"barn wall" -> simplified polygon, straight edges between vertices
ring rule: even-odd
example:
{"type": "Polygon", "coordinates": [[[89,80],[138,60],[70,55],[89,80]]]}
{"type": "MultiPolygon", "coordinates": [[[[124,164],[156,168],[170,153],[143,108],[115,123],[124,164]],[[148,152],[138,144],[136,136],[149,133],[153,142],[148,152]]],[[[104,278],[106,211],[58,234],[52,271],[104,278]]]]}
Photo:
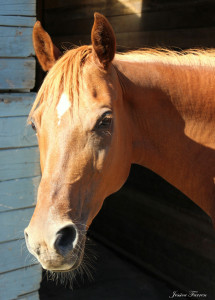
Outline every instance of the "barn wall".
{"type": "MultiPolygon", "coordinates": [[[[207,294],[209,299],[215,299],[215,235],[210,221],[206,214],[186,197],[159,177],[148,170],[139,166],[132,166],[131,174],[125,186],[116,194],[106,200],[102,209],[91,227],[91,235],[115,249],[149,271],[172,284],[178,289],[187,290],[195,290],[207,294]]],[[[78,45],[90,43],[90,33],[93,22],[93,13],[97,11],[105,14],[112,25],[116,34],[118,50],[136,49],[140,47],[163,46],[178,49],[201,47],[215,47],[215,41],[215,2],[211,0],[147,0],[143,1],[137,0],[67,0],[63,1],[57,0],[44,0],[42,6],[42,13],[40,18],[45,28],[51,35],[54,41],[61,49],[70,48],[74,44],[78,45]]]]}
{"type": "Polygon", "coordinates": [[[36,14],[36,0],[22,0],[18,1],[14,0],[10,0],[6,1],[0,0],[0,111],[0,229],[0,299],[4,300],[17,299],[25,299],[34,300],[39,299],[38,292],[39,285],[41,278],[41,268],[32,258],[28,253],[25,244],[23,232],[31,217],[34,208],[35,196],[40,177],[39,157],[37,147],[37,142],[32,130],[26,126],[26,120],[35,96],[31,91],[35,84],[35,62],[34,53],[31,36],[36,14]]]}
{"type": "Polygon", "coordinates": [[[211,47],[215,45],[215,41],[211,37],[215,36],[215,15],[214,17],[215,3],[213,0],[181,0],[177,1],[163,0],[85,0],[67,0],[63,1],[57,0],[44,0],[42,10],[43,8],[42,20],[45,27],[52,36],[57,45],[63,45],[63,47],[70,47],[74,44],[77,45],[90,43],[90,33],[93,22],[93,13],[96,11],[105,15],[113,26],[116,35],[118,50],[134,49],[147,46],[165,46],[177,48],[186,48],[202,46],[211,47]]]}

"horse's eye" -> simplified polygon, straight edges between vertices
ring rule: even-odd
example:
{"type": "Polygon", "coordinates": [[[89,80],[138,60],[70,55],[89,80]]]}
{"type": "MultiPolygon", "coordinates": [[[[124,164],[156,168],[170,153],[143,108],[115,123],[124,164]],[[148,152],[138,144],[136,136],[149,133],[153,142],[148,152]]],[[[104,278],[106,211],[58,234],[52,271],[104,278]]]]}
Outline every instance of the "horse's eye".
{"type": "Polygon", "coordinates": [[[112,113],[108,111],[109,112],[104,113],[100,119],[98,121],[95,127],[95,129],[106,130],[104,131],[109,130],[110,130],[110,128],[112,124],[112,113]]]}
{"type": "Polygon", "coordinates": [[[108,116],[109,117],[106,117],[99,122],[98,127],[98,128],[103,129],[107,129],[111,126],[112,122],[112,118],[108,116]]]}
{"type": "Polygon", "coordinates": [[[34,131],[36,131],[37,130],[35,125],[33,121],[31,121],[31,126],[34,131]]]}

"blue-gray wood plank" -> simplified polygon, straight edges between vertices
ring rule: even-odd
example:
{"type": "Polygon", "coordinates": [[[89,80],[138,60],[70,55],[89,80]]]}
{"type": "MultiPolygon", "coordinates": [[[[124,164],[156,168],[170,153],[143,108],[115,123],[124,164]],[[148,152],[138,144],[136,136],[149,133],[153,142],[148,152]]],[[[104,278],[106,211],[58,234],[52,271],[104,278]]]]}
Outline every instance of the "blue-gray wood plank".
{"type": "MultiPolygon", "coordinates": [[[[31,129],[26,126],[26,120],[35,96],[35,94],[0,94],[0,225],[1,229],[0,236],[0,299],[5,300],[15,299],[30,300],[39,300],[38,291],[41,278],[41,267],[37,265],[32,265],[32,257],[22,250],[23,236],[23,230],[27,225],[33,213],[37,187],[40,179],[40,171],[38,149],[32,145],[37,145],[36,137],[31,129]],[[20,237],[22,240],[15,240],[20,237]]],[[[0,0],[0,91],[29,91],[34,87],[35,81],[35,58],[31,57],[34,53],[32,42],[32,28],[35,22],[36,8],[36,0],[0,0]]]]}
{"type": "Polygon", "coordinates": [[[10,0],[4,1],[6,0],[0,0],[0,15],[9,15],[28,16],[35,16],[36,8],[36,0],[18,0],[20,1],[14,0],[10,0]]]}
{"type": "Polygon", "coordinates": [[[28,297],[23,295],[31,291],[36,291],[39,289],[39,285],[41,278],[41,267],[38,265],[34,265],[36,266],[32,266],[25,268],[19,269],[12,272],[8,272],[1,275],[0,276],[0,292],[1,290],[0,299],[3,300],[9,300],[20,299],[19,296],[20,296],[24,297],[22,298],[21,299],[32,299],[30,298],[25,298],[28,297]]]}
{"type": "Polygon", "coordinates": [[[30,208],[29,208],[17,210],[13,210],[5,212],[1,212],[0,214],[1,224],[0,239],[0,243],[5,242],[6,242],[17,239],[22,239],[24,236],[24,230],[27,226],[30,220],[34,210],[34,207],[30,208]]]}
{"type": "Polygon", "coordinates": [[[0,182],[0,212],[16,209],[21,208],[25,208],[31,206],[31,205],[36,203],[36,200],[37,190],[40,180],[41,176],[37,176],[35,177],[34,177],[4,181],[0,182]]]}
{"type": "MultiPolygon", "coordinates": [[[[31,28],[25,27],[14,27],[0,26],[0,57],[26,57],[34,55],[34,50],[32,42],[32,26],[31,28]]],[[[10,17],[7,17],[9,23],[10,17]]],[[[1,22],[1,18],[0,16],[0,20],[1,22]]]]}
{"type": "Polygon", "coordinates": [[[37,147],[32,147],[30,148],[1,150],[0,153],[0,181],[11,180],[30,177],[36,176],[40,176],[41,172],[40,173],[39,156],[39,151],[37,147]]]}
{"type": "Polygon", "coordinates": [[[35,60],[34,58],[12,59],[7,58],[3,59],[1,57],[0,62],[0,90],[27,90],[29,91],[34,87],[35,83],[35,60]]]}
{"type": "Polygon", "coordinates": [[[12,26],[29,27],[33,27],[36,20],[36,18],[34,17],[18,16],[20,15],[14,16],[2,16],[0,11],[0,26],[12,26]]]}
{"type": "Polygon", "coordinates": [[[37,291],[35,292],[29,293],[22,296],[20,296],[17,298],[15,299],[18,300],[40,300],[39,297],[39,295],[37,291]]]}
{"type": "Polygon", "coordinates": [[[35,133],[32,129],[31,126],[27,126],[27,117],[32,105],[35,95],[34,93],[32,94],[29,93],[29,96],[25,94],[17,94],[13,95],[7,94],[0,94],[0,148],[9,148],[33,146],[37,145],[37,139],[35,133]]]}
{"type": "Polygon", "coordinates": [[[30,254],[29,253],[26,247],[25,241],[24,239],[20,239],[20,240],[11,241],[4,243],[0,245],[0,258],[1,256],[0,265],[0,274],[11,271],[15,269],[17,269],[25,267],[32,265],[38,264],[38,263],[34,257],[30,254]]]}
{"type": "Polygon", "coordinates": [[[34,93],[1,93],[0,96],[0,118],[3,117],[22,116],[26,116],[26,120],[36,96],[36,94],[34,93]]]}
{"type": "Polygon", "coordinates": [[[31,126],[27,126],[26,121],[26,116],[21,116],[17,117],[12,117],[0,118],[0,148],[19,147],[36,146],[37,144],[37,140],[35,132],[32,130],[31,126]]]}

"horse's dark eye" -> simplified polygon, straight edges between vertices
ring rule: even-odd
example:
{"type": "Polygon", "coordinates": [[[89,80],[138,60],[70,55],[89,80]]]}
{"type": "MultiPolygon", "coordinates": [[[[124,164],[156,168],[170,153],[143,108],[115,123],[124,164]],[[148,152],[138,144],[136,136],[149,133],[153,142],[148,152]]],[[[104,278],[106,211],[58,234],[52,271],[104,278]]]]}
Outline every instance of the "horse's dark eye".
{"type": "Polygon", "coordinates": [[[36,131],[36,127],[33,121],[31,121],[31,126],[34,131],[36,131]]]}
{"type": "Polygon", "coordinates": [[[106,117],[100,121],[98,125],[98,128],[103,129],[107,129],[111,126],[112,122],[112,118],[110,117],[106,117]]]}
{"type": "Polygon", "coordinates": [[[112,114],[109,110],[108,112],[104,113],[101,117],[97,122],[96,127],[95,125],[95,129],[103,130],[105,131],[110,130],[112,123],[112,114]]]}

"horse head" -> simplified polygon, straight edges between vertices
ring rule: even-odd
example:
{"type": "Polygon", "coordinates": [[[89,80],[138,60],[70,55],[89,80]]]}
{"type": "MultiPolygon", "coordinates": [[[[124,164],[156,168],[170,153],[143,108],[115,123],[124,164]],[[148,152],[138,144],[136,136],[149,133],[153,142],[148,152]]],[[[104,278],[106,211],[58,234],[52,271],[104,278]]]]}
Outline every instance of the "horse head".
{"type": "Polygon", "coordinates": [[[123,90],[119,81],[119,75],[112,63],[115,53],[116,42],[112,28],[104,16],[96,13],[91,34],[92,45],[79,47],[68,51],[62,55],[61,51],[53,44],[49,35],[44,30],[39,21],[35,24],[33,32],[33,42],[37,58],[45,71],[49,71],[41,87],[29,116],[29,121],[37,134],[40,153],[40,160],[42,176],[38,191],[37,204],[31,220],[25,231],[26,242],[29,250],[39,261],[45,269],[56,271],[67,271],[77,268],[82,261],[86,236],[86,232],[92,221],[99,211],[106,197],[119,189],[125,181],[129,173],[131,162],[131,139],[129,123],[126,116],[123,90]]]}

